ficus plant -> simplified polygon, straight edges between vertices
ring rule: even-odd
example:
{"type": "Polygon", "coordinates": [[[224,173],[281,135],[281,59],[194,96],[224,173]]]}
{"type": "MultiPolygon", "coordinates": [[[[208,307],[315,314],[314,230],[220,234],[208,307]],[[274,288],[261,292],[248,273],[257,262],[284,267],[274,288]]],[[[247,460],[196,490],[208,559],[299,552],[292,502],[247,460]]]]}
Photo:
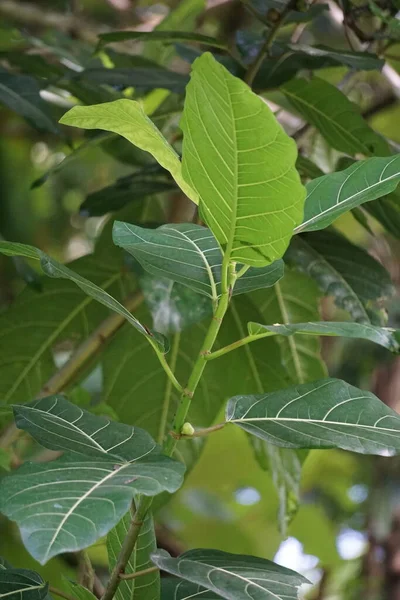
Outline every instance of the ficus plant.
{"type": "MultiPolygon", "coordinates": [[[[30,438],[42,448],[47,460],[25,462],[0,479],[0,513],[17,524],[25,548],[41,566],[62,553],[80,553],[84,573],[79,582],[66,580],[63,591],[54,587],[36,572],[0,560],[0,598],[38,600],[60,597],[82,600],[95,598],[95,574],[86,550],[106,538],[109,571],[101,600],[163,600],[193,598],[248,600],[297,598],[299,588],[309,582],[304,576],[264,558],[214,549],[192,549],[176,556],[158,548],[153,514],[168,503],[197,463],[207,440],[230,428],[243,429],[260,465],[267,462],[280,496],[279,527],[284,534],[298,508],[298,481],[309,449],[339,449],[356,453],[387,456],[400,453],[400,416],[371,392],[329,376],[319,354],[319,337],[332,336],[365,340],[396,354],[400,349],[400,332],[388,326],[383,300],[393,292],[390,277],[381,265],[361,248],[351,243],[335,226],[336,219],[350,212],[368,229],[367,211],[385,224],[387,205],[373,203],[395,191],[400,179],[400,155],[371,127],[341,91],[321,78],[293,78],[275,83],[293,108],[347,159],[346,168],[325,174],[297,149],[296,141],[288,135],[259,91],[269,62],[277,59],[271,50],[280,27],[297,9],[291,2],[273,24],[269,15],[268,33],[254,60],[241,70],[207,51],[193,61],[189,82],[177,73],[174,85],[184,85],[185,97],[179,128],[182,145],[177,152],[149,116],[149,100],[124,97],[71,108],[60,120],[61,125],[86,130],[102,130],[101,141],[122,138],[154,160],[143,167],[143,180],[137,184],[153,186],[150,193],[178,190],[193,203],[189,222],[143,223],[139,219],[117,220],[101,234],[104,249],[94,261],[70,269],[34,246],[0,240],[0,254],[38,264],[45,277],[68,280],[59,295],[68,312],[61,325],[57,320],[53,343],[93,299],[109,311],[96,331],[97,317],[88,323],[91,334],[70,360],[52,377],[42,376],[53,369],[50,355],[40,363],[27,356],[21,340],[19,358],[4,376],[4,415],[11,403],[14,422],[7,421],[3,441],[7,450],[30,438]],[[73,393],[62,395],[81,368],[124,324],[121,353],[106,345],[109,383],[119,421],[103,406],[83,406],[73,393]],[[105,263],[114,251],[124,251],[124,268],[135,273],[136,288],[122,298],[117,288],[120,273],[105,263]],[[317,312],[318,287],[325,296],[331,296],[344,315],[341,321],[321,320],[317,312]],[[115,381],[126,362],[131,386],[119,395],[115,381]],[[75,293],[74,283],[83,294],[79,305],[71,311],[67,294],[75,293]],[[151,327],[142,305],[143,297],[154,319],[151,327]],[[209,385],[207,378],[211,371],[217,384],[209,385]],[[271,352],[271,337],[278,342],[271,352]]],[[[375,69],[380,59],[372,54],[330,52],[319,47],[311,57],[351,64],[371,61],[375,69]]],[[[153,33],[154,41],[194,41],[216,47],[218,42],[206,36],[161,30],[153,33]]],[[[99,55],[109,43],[147,37],[137,31],[100,34],[99,55]]],[[[52,318],[44,294],[36,296],[44,320],[52,318]]],[[[384,24],[393,26],[393,18],[374,4],[384,24]]],[[[92,199],[91,214],[102,209],[92,199]]],[[[50,129],[43,113],[40,127],[50,129]]]]}

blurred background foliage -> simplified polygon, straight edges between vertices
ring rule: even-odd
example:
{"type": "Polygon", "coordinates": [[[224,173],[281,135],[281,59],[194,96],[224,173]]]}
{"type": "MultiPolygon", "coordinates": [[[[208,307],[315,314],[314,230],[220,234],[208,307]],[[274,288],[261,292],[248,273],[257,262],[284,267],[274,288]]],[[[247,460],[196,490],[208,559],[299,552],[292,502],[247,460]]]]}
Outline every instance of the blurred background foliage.
{"type": "MultiPolygon", "coordinates": [[[[204,0],[159,1],[107,0],[38,0],[34,3],[0,0],[0,233],[3,239],[33,244],[86,275],[124,300],[141,285],[147,302],[137,309],[143,320],[170,334],[178,348],[178,370],[186,373],[205,327],[199,320],[210,308],[199,298],[148,280],[111,244],[110,227],[114,218],[148,225],[191,220],[193,208],[166,175],[147,155],[115,135],[66,129],[56,123],[63,113],[76,103],[95,104],[124,96],[139,98],[169,141],[180,151],[179,115],[190,64],[202,47],[192,43],[128,42],[97,47],[97,34],[117,30],[196,32],[216,38],[224,46],[236,49],[230,53],[214,47],[213,51],[232,71],[251,61],[260,45],[262,24],[255,18],[279,7],[280,2],[204,0]],[[185,342],[180,344],[180,330],[185,326],[185,342]]],[[[175,554],[187,548],[205,546],[271,558],[310,577],[316,584],[309,597],[334,600],[400,598],[400,483],[398,458],[373,458],[336,451],[313,451],[303,459],[298,509],[283,536],[278,523],[285,525],[277,490],[289,489],[296,505],[297,465],[277,464],[281,457],[267,456],[264,467],[242,431],[228,429],[211,436],[181,491],[170,501],[163,500],[156,515],[158,544],[175,554]]],[[[362,71],[346,62],[300,54],[273,76],[266,65],[256,84],[288,132],[296,138],[304,161],[298,165],[305,180],[346,166],[343,155],[326,144],[320,133],[301,119],[277,87],[298,73],[317,69],[318,76],[339,87],[359,107],[371,126],[387,138],[397,152],[400,140],[400,42],[382,43],[376,33],[385,18],[394,21],[399,6],[386,2],[374,4],[358,1],[334,3],[313,2],[313,20],[298,18],[283,28],[279,43],[322,45],[338,50],[374,50],[387,61],[382,72],[375,63],[362,71]]],[[[26,402],[42,391],[54,373],[107,316],[107,310],[87,300],[67,282],[43,280],[28,262],[0,257],[0,401],[26,402]]],[[[95,411],[146,428],[157,438],[165,381],[136,332],[124,325],[94,354],[64,387],[71,400],[95,411]]],[[[325,338],[321,350],[330,374],[374,392],[391,407],[399,410],[400,360],[382,349],[359,341],[325,338]]],[[[397,287],[399,282],[400,194],[394,194],[338,220],[334,227],[385,265],[397,287]]],[[[217,420],[223,399],[252,387],[249,359],[244,350],[210,365],[193,417],[199,426],[217,420]]],[[[328,297],[320,298],[313,280],[289,269],[281,285],[292,321],[317,320],[319,309],[325,318],[344,320],[347,314],[328,297]]],[[[2,517],[0,521],[0,554],[16,566],[31,567],[62,589],[61,575],[70,575],[79,568],[79,556],[67,555],[40,567],[21,546],[16,529],[2,517]]],[[[254,344],[253,364],[268,391],[299,378],[289,363],[282,363],[279,342],[271,339],[254,344]]],[[[245,316],[267,302],[267,322],[281,321],[272,291],[264,290],[236,303],[221,336],[234,340],[245,316]]],[[[27,457],[48,459],[31,441],[7,439],[9,413],[0,413],[3,432],[0,467],[3,474],[27,457]]],[[[298,345],[302,382],[324,376],[320,344],[312,340],[298,345]]],[[[106,550],[101,542],[89,550],[99,573],[106,575],[106,550]]],[[[399,327],[400,309],[396,293],[389,304],[389,324],[399,327]]],[[[343,253],[351,268],[353,248],[345,246],[343,253]]],[[[359,271],[352,276],[361,286],[368,273],[359,271]]]]}

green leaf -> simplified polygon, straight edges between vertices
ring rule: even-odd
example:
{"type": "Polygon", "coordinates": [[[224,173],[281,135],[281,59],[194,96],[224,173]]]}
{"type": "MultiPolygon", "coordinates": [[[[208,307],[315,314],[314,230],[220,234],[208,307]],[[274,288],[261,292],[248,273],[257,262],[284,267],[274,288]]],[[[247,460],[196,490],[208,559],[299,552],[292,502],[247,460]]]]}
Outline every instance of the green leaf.
{"type": "MultiPolygon", "coordinates": [[[[52,279],[42,276],[41,281],[43,290],[40,294],[28,287],[22,290],[10,307],[0,317],[0,397],[6,402],[23,402],[36,396],[57,368],[54,360],[53,347],[66,342],[80,344],[109,314],[109,310],[83,293],[75,284],[68,280],[52,279]],[[29,305],[29,316],[25,311],[29,305]]],[[[123,269],[123,264],[119,250],[110,243],[110,232],[106,230],[94,254],[88,255],[73,262],[70,266],[81,275],[89,279],[121,300],[128,295],[132,288],[132,280],[127,269],[123,269]]]]}
{"type": "Polygon", "coordinates": [[[74,599],[79,600],[96,600],[96,596],[86,588],[79,584],[64,577],[63,580],[63,585],[66,589],[69,594],[71,594],[74,599]]]}
{"type": "Polygon", "coordinates": [[[259,464],[265,471],[270,472],[279,499],[278,522],[281,535],[286,537],[288,527],[297,513],[300,505],[300,483],[302,466],[298,455],[294,450],[287,448],[280,448],[269,443],[262,439],[250,435],[250,439],[254,450],[255,456],[259,464]]]}
{"type": "Polygon", "coordinates": [[[48,594],[48,585],[39,574],[33,571],[25,569],[16,569],[15,568],[0,568],[0,599],[5,598],[8,600],[44,600],[48,594]]]}
{"type": "Polygon", "coordinates": [[[190,598],[195,597],[198,595],[204,600],[219,600],[221,596],[212,591],[206,589],[199,585],[173,577],[162,577],[161,596],[161,600],[186,600],[190,598]]]}
{"type": "MultiPolygon", "coordinates": [[[[163,225],[157,229],[147,229],[123,222],[115,221],[113,229],[113,242],[127,251],[138,260],[144,269],[156,277],[166,277],[189,287],[195,291],[216,300],[221,293],[221,277],[222,253],[217,241],[207,228],[192,224],[163,225]]],[[[283,276],[283,264],[281,260],[277,260],[271,265],[260,268],[251,268],[238,280],[233,292],[235,294],[245,293],[261,287],[270,287],[283,276]]]]}
{"type": "Polygon", "coordinates": [[[384,404],[370,392],[361,390],[337,379],[323,379],[268,394],[248,396],[237,396],[229,400],[226,415],[227,422],[234,423],[250,433],[279,446],[290,448],[339,448],[365,454],[387,454],[400,452],[400,416],[384,404]]]}
{"type": "Polygon", "coordinates": [[[153,123],[147,116],[139,103],[128,99],[123,99],[112,102],[88,107],[76,106],[66,113],[60,121],[61,123],[85,129],[100,129],[117,133],[141,149],[150,153],[162,167],[169,171],[179,186],[192,201],[197,202],[197,195],[182,177],[180,160],[176,153],[153,123]]]}
{"type": "Polygon", "coordinates": [[[80,208],[80,213],[89,216],[101,216],[109,212],[119,210],[131,202],[137,202],[148,196],[176,190],[176,186],[174,182],[163,179],[159,179],[151,178],[134,173],[119,179],[113,184],[88,195],[80,208]]]}
{"type": "Polygon", "coordinates": [[[306,157],[301,155],[298,155],[296,163],[296,167],[302,177],[310,179],[314,179],[320,177],[324,175],[323,171],[319,168],[316,164],[306,157]]]}
{"type": "Polygon", "coordinates": [[[385,61],[374,54],[366,52],[358,52],[339,50],[335,50],[331,48],[323,46],[311,46],[304,44],[288,44],[287,47],[295,52],[299,52],[312,57],[325,57],[330,59],[334,62],[345,65],[353,69],[364,70],[381,70],[385,63],[385,61]]]}
{"type": "Polygon", "coordinates": [[[127,41],[133,40],[147,42],[161,42],[165,43],[186,42],[192,42],[227,50],[227,44],[212,37],[193,32],[156,30],[158,29],[149,32],[133,31],[116,31],[98,35],[100,48],[107,44],[111,43],[127,41]]]}
{"type": "Polygon", "coordinates": [[[187,75],[159,67],[117,67],[112,69],[100,67],[89,68],[77,75],[77,82],[103,84],[125,88],[150,89],[159,88],[180,94],[184,93],[188,80],[187,75]]]}
{"type": "MultiPolygon", "coordinates": [[[[151,513],[148,513],[141,528],[137,542],[124,571],[125,574],[132,574],[154,566],[149,555],[157,550],[157,546],[153,520],[151,513]]],[[[122,580],[115,595],[115,600],[151,600],[158,599],[160,595],[160,573],[157,571],[129,580],[122,580]]],[[[110,532],[107,537],[107,547],[110,570],[114,568],[124,540],[128,531],[132,518],[131,512],[128,512],[110,532]]]]}
{"type": "MultiPolygon", "coordinates": [[[[271,289],[264,293],[258,292],[253,295],[254,301],[264,318],[275,322],[287,324],[305,320],[320,319],[318,304],[318,291],[313,281],[302,274],[287,270],[284,278],[271,289]]],[[[326,369],[321,357],[320,342],[316,337],[278,337],[277,341],[279,346],[282,365],[293,383],[303,383],[326,376],[326,369]]]]}
{"type": "Polygon", "coordinates": [[[6,106],[13,111],[25,118],[28,123],[41,131],[59,134],[59,130],[48,111],[48,107],[40,96],[40,88],[36,80],[32,77],[10,73],[0,68],[0,103],[6,106]]]}
{"type": "Polygon", "coordinates": [[[371,203],[366,204],[365,209],[372,216],[393,236],[398,239],[400,238],[400,195],[398,189],[396,191],[383,198],[382,198],[371,203]]]}
{"type": "Polygon", "coordinates": [[[95,415],[69,402],[64,396],[54,395],[23,405],[13,405],[16,426],[26,431],[43,446],[51,450],[72,452],[95,458],[109,458],[113,460],[128,460],[137,458],[142,452],[142,448],[146,448],[146,453],[155,446],[151,437],[146,431],[123,424],[114,422],[104,417],[95,415]]]}
{"type": "Polygon", "coordinates": [[[207,52],[194,62],[191,81],[188,86],[181,128],[184,132],[183,151],[183,176],[196,191],[201,199],[200,206],[202,217],[232,260],[258,267],[267,265],[281,257],[288,244],[294,228],[302,217],[304,193],[295,165],[297,153],[295,144],[285,133],[264,101],[252,92],[245,83],[234,77],[207,52]]]}
{"type": "Polygon", "coordinates": [[[313,180],[306,185],[307,193],[304,211],[304,221],[296,228],[295,232],[312,231],[322,229],[328,226],[342,214],[362,204],[379,198],[395,190],[400,180],[400,154],[386,158],[372,158],[357,162],[345,170],[323,176],[313,180]]]}
{"type": "MultiPolygon", "coordinates": [[[[160,551],[152,555],[153,562],[163,570],[185,580],[203,587],[228,600],[246,600],[250,597],[258,600],[283,599],[291,599],[296,600],[298,596],[297,591],[300,586],[308,581],[301,575],[267,560],[250,556],[232,554],[215,550],[200,549],[186,552],[177,558],[172,558],[165,551],[160,551]]],[[[205,597],[209,597],[206,592],[205,597]]]]}
{"type": "MultiPolygon", "coordinates": [[[[201,14],[203,14],[206,7],[205,0],[180,0],[162,21],[156,27],[152,32],[171,31],[191,31],[196,29],[197,21],[201,14]]],[[[175,54],[174,47],[167,46],[160,41],[146,44],[143,52],[144,56],[162,65],[167,65],[171,60],[175,54]]]]}
{"type": "Polygon", "coordinates": [[[370,128],[359,112],[359,108],[353,103],[338,89],[333,85],[321,79],[315,77],[309,81],[304,79],[294,79],[282,86],[281,90],[296,110],[312,125],[317,128],[330,145],[337,150],[353,155],[359,153],[370,155],[386,156],[390,154],[388,146],[384,139],[370,128]]]}
{"type": "Polygon", "coordinates": [[[184,465],[161,454],[159,448],[147,432],[94,415],[73,405],[61,397],[53,396],[27,405],[14,407],[17,426],[27,431],[44,446],[53,450],[71,451],[53,462],[43,464],[27,463],[11,475],[2,479],[0,483],[0,510],[19,525],[24,544],[35,559],[44,565],[51,557],[63,552],[80,550],[94,543],[114,527],[127,511],[135,494],[156,495],[164,491],[174,492],[181,486],[184,470],[184,465]]]}
{"type": "Polygon", "coordinates": [[[144,298],[153,319],[153,326],[156,330],[165,335],[180,332],[192,325],[211,317],[213,308],[209,298],[192,290],[192,289],[175,282],[169,279],[157,278],[145,273],[140,276],[140,287],[143,293],[144,298]]]}
{"type": "Polygon", "coordinates": [[[164,351],[166,347],[165,339],[159,334],[153,333],[142,325],[126,308],[113,297],[104,290],[81,276],[67,267],[56,261],[40,250],[23,244],[7,242],[0,242],[0,254],[4,254],[8,256],[22,256],[39,260],[44,273],[50,277],[71,280],[88,295],[108,308],[121,315],[132,325],[145,336],[148,340],[162,351],[164,351]]]}
{"type": "Polygon", "coordinates": [[[337,306],[346,310],[351,316],[354,321],[380,325],[384,320],[381,309],[384,300],[393,295],[394,289],[389,275],[385,269],[364,250],[352,244],[343,236],[333,231],[325,231],[312,233],[294,237],[285,258],[289,262],[314,279],[325,294],[333,296],[337,306]]]}
{"type": "Polygon", "coordinates": [[[348,322],[315,322],[288,324],[265,325],[249,322],[248,327],[250,335],[262,336],[277,335],[290,336],[297,334],[324,336],[339,336],[351,338],[365,339],[380,345],[397,354],[400,350],[400,332],[391,328],[378,327],[368,324],[364,324],[348,322]]]}

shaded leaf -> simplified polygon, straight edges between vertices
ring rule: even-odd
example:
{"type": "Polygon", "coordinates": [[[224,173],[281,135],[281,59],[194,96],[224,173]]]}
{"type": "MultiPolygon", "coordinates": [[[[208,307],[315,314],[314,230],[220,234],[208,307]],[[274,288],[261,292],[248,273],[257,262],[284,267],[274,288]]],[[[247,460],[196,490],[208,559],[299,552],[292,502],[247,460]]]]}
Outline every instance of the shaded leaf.
{"type": "Polygon", "coordinates": [[[77,82],[93,82],[97,84],[106,84],[110,86],[118,86],[118,88],[126,88],[133,87],[139,89],[150,89],[159,88],[169,90],[176,93],[184,93],[188,80],[187,75],[168,70],[160,67],[118,67],[111,69],[100,67],[93,67],[85,70],[77,76],[77,82]]]}
{"type": "Polygon", "coordinates": [[[201,549],[188,551],[177,558],[172,558],[165,552],[159,551],[152,556],[153,562],[162,569],[185,580],[203,587],[229,600],[246,600],[250,597],[267,600],[289,598],[294,600],[298,598],[297,590],[304,583],[309,582],[301,575],[267,560],[250,556],[230,554],[216,550],[201,549]]]}
{"type": "Polygon", "coordinates": [[[48,591],[48,585],[39,574],[33,571],[25,569],[16,569],[6,566],[6,568],[0,568],[0,598],[7,598],[7,600],[43,600],[47,597],[48,591]]]}
{"type": "MultiPolygon", "coordinates": [[[[68,280],[54,279],[42,276],[41,281],[43,290],[40,294],[27,287],[18,295],[12,305],[0,317],[0,397],[7,402],[24,402],[35,397],[56,369],[53,351],[57,345],[66,341],[72,341],[75,345],[86,338],[110,313],[107,309],[80,290],[75,284],[68,280]],[[25,310],[29,305],[29,316],[25,310]]],[[[109,242],[110,236],[106,230],[94,253],[74,261],[70,266],[82,276],[89,279],[121,300],[132,290],[132,282],[129,272],[122,268],[122,261],[119,250],[109,242]]]]}
{"type": "Polygon", "coordinates": [[[70,580],[64,577],[63,580],[63,585],[72,596],[75,600],[95,600],[96,596],[86,588],[76,582],[70,580]]]}
{"type": "Polygon", "coordinates": [[[300,173],[302,177],[310,179],[314,179],[320,177],[324,175],[323,171],[319,168],[316,164],[306,157],[301,155],[298,155],[296,163],[296,168],[300,173]]]}
{"type": "MultiPolygon", "coordinates": [[[[113,242],[127,251],[138,260],[144,269],[156,277],[167,277],[191,288],[195,291],[216,300],[221,293],[221,276],[222,254],[219,244],[208,229],[199,225],[191,224],[168,224],[155,229],[147,229],[127,223],[116,221],[113,228],[113,242]]],[[[250,268],[237,282],[233,290],[234,294],[245,293],[258,288],[271,286],[283,276],[283,262],[279,260],[270,265],[260,268],[250,268]]]]}
{"type": "Polygon", "coordinates": [[[212,37],[193,32],[175,31],[167,31],[157,29],[149,32],[135,31],[117,31],[101,34],[98,36],[100,40],[99,47],[114,42],[119,42],[133,40],[147,42],[161,42],[165,43],[186,42],[193,42],[222,49],[227,49],[226,44],[212,37]]]}
{"type": "Polygon", "coordinates": [[[250,335],[262,336],[277,335],[290,336],[297,334],[324,336],[339,336],[351,338],[356,338],[369,340],[386,348],[393,352],[399,353],[400,347],[400,332],[391,328],[378,327],[368,324],[364,324],[348,322],[324,322],[264,325],[249,322],[248,327],[250,335]]]}
{"type": "Polygon", "coordinates": [[[354,321],[380,325],[385,320],[380,307],[385,298],[389,297],[395,292],[389,275],[383,266],[362,249],[352,244],[344,236],[332,231],[325,231],[312,233],[294,237],[285,258],[289,262],[314,279],[325,294],[333,296],[337,306],[348,311],[354,321]]]}
{"type": "Polygon", "coordinates": [[[292,105],[305,118],[307,122],[316,127],[321,134],[334,149],[353,155],[357,153],[368,155],[374,154],[387,157],[390,153],[388,146],[385,140],[371,129],[361,115],[358,107],[353,103],[338,89],[333,85],[314,76],[310,81],[303,79],[294,79],[280,88],[292,105]]]}
{"type": "Polygon", "coordinates": [[[131,100],[123,99],[114,102],[85,107],[77,106],[64,115],[60,122],[69,125],[86,129],[101,129],[119,134],[135,145],[151,154],[163,168],[169,171],[179,186],[192,201],[197,202],[197,195],[189,185],[184,180],[181,173],[181,164],[178,156],[160,132],[146,115],[139,103],[131,100]]]}
{"type": "Polygon", "coordinates": [[[40,250],[28,245],[8,242],[0,242],[0,253],[10,256],[23,256],[40,260],[41,267],[45,274],[51,277],[71,280],[88,295],[107,307],[121,315],[150,341],[164,351],[166,347],[164,338],[160,334],[152,333],[146,328],[120,303],[113,297],[104,290],[95,285],[93,282],[89,281],[67,267],[56,261],[40,250]]]}
{"type": "Polygon", "coordinates": [[[126,205],[131,202],[138,201],[150,195],[172,191],[177,189],[174,182],[166,180],[145,177],[141,178],[137,173],[119,179],[113,184],[97,191],[93,192],[86,197],[80,208],[80,213],[89,216],[100,216],[112,211],[117,211],[126,205]]]}
{"type": "Polygon", "coordinates": [[[3,104],[26,119],[30,125],[39,130],[57,134],[60,133],[56,123],[53,120],[46,104],[40,96],[40,88],[36,80],[29,76],[10,73],[0,68],[0,103],[3,104]]]}
{"type": "Polygon", "coordinates": [[[221,245],[226,248],[232,260],[253,266],[264,266],[281,257],[286,248],[295,226],[302,217],[304,190],[295,167],[297,151],[294,142],[285,133],[264,101],[252,92],[245,83],[234,77],[207,52],[193,63],[191,82],[188,86],[183,117],[181,127],[184,133],[183,152],[183,175],[201,198],[200,209],[203,218],[221,245]]]}
{"type": "Polygon", "coordinates": [[[200,596],[204,600],[217,600],[221,598],[220,595],[201,586],[175,577],[162,577],[161,600],[185,600],[193,597],[200,596]]]}
{"type": "Polygon", "coordinates": [[[365,205],[365,210],[377,220],[386,230],[388,232],[396,238],[400,238],[400,195],[398,189],[396,191],[385,197],[365,205]]]}
{"type": "Polygon", "coordinates": [[[266,394],[250,396],[237,396],[229,400],[226,413],[227,422],[234,423],[250,433],[279,446],[290,448],[339,448],[365,454],[378,454],[396,453],[400,451],[400,416],[384,404],[373,393],[358,389],[338,379],[325,379],[266,394]]]}
{"type": "Polygon", "coordinates": [[[400,180],[400,154],[386,158],[372,158],[357,162],[345,170],[322,176],[306,184],[307,194],[304,210],[304,222],[296,228],[295,232],[320,230],[328,226],[342,214],[364,203],[377,199],[395,190],[400,180]]]}
{"type": "Polygon", "coordinates": [[[311,46],[303,44],[288,44],[286,47],[296,52],[300,52],[312,57],[326,57],[339,64],[345,65],[353,69],[364,70],[381,70],[386,61],[377,57],[377,55],[366,52],[360,52],[337,50],[324,46],[311,46]]]}
{"type": "MultiPolygon", "coordinates": [[[[149,555],[157,550],[157,546],[153,520],[151,513],[148,513],[141,528],[137,542],[124,571],[125,574],[132,574],[154,566],[149,555]]],[[[160,575],[158,571],[146,574],[134,579],[121,581],[115,595],[116,600],[151,600],[158,599],[160,595],[160,575]]],[[[116,563],[124,540],[128,531],[131,521],[133,517],[131,512],[127,512],[117,525],[109,533],[107,537],[107,549],[109,561],[109,569],[113,569],[116,563]]]]}

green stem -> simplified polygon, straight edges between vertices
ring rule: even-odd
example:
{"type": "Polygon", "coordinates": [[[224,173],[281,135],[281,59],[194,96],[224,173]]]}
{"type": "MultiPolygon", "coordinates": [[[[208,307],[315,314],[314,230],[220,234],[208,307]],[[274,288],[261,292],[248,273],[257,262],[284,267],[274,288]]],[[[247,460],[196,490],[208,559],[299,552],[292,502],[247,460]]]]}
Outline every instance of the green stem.
{"type": "Polygon", "coordinates": [[[112,572],[104,594],[101,600],[112,600],[119,585],[121,580],[120,575],[123,574],[135,546],[145,517],[152,503],[152,498],[148,497],[142,496],[132,519],[130,526],[123,542],[121,548],[117,562],[112,572]]]}
{"type": "Polygon", "coordinates": [[[168,378],[172,385],[178,392],[183,393],[183,388],[177,380],[171,368],[166,359],[164,354],[157,348],[155,344],[152,345],[163,368],[168,378]]]}
{"type": "Polygon", "coordinates": [[[253,62],[249,66],[244,79],[247,84],[251,87],[256,76],[266,56],[270,56],[270,50],[275,39],[286,18],[290,11],[296,7],[296,0],[289,0],[288,4],[281,11],[275,23],[270,24],[270,28],[267,34],[265,41],[253,62]]]}
{"type": "Polygon", "coordinates": [[[81,550],[79,557],[79,583],[93,593],[95,574],[89,555],[86,550],[81,550]]]}
{"type": "MultiPolygon", "coordinates": [[[[169,456],[173,455],[175,448],[190,407],[191,401],[201,378],[207,362],[206,356],[210,353],[214,344],[229,305],[231,290],[236,280],[235,267],[234,263],[229,263],[226,268],[227,274],[226,289],[222,294],[206,335],[201,350],[195,363],[186,388],[182,392],[180,402],[173,421],[172,435],[168,436],[164,443],[163,448],[164,453],[169,456]]],[[[152,503],[152,498],[141,496],[135,514],[125,538],[116,564],[112,572],[102,600],[112,600],[121,580],[120,576],[124,571],[134,548],[144,519],[152,503]]],[[[168,370],[172,372],[168,364],[168,370]]]]}
{"type": "MultiPolygon", "coordinates": [[[[168,417],[169,408],[172,389],[172,382],[169,378],[166,383],[163,405],[158,436],[158,443],[161,444],[163,443],[165,435],[166,425],[168,417]]],[[[180,335],[181,335],[178,331],[174,336],[172,345],[169,365],[173,373],[175,370],[176,364],[179,351],[180,341],[180,335]]],[[[182,394],[183,390],[180,385],[180,391],[182,394]]]]}
{"type": "Polygon", "coordinates": [[[248,265],[243,265],[243,266],[236,274],[236,278],[238,279],[240,278],[249,270],[250,266],[248,265]]]}
{"type": "Polygon", "coordinates": [[[230,295],[229,292],[224,292],[221,297],[216,311],[213,317],[199,354],[194,366],[186,388],[183,393],[174,420],[172,433],[166,441],[164,448],[164,452],[170,456],[173,454],[177,441],[187,417],[191,402],[204,370],[207,363],[207,355],[210,354],[216,339],[229,304],[230,295]]]}
{"type": "Polygon", "coordinates": [[[228,353],[234,350],[264,337],[266,337],[271,334],[263,334],[259,335],[249,335],[243,338],[207,355],[206,359],[207,361],[215,359],[228,353]]]}

